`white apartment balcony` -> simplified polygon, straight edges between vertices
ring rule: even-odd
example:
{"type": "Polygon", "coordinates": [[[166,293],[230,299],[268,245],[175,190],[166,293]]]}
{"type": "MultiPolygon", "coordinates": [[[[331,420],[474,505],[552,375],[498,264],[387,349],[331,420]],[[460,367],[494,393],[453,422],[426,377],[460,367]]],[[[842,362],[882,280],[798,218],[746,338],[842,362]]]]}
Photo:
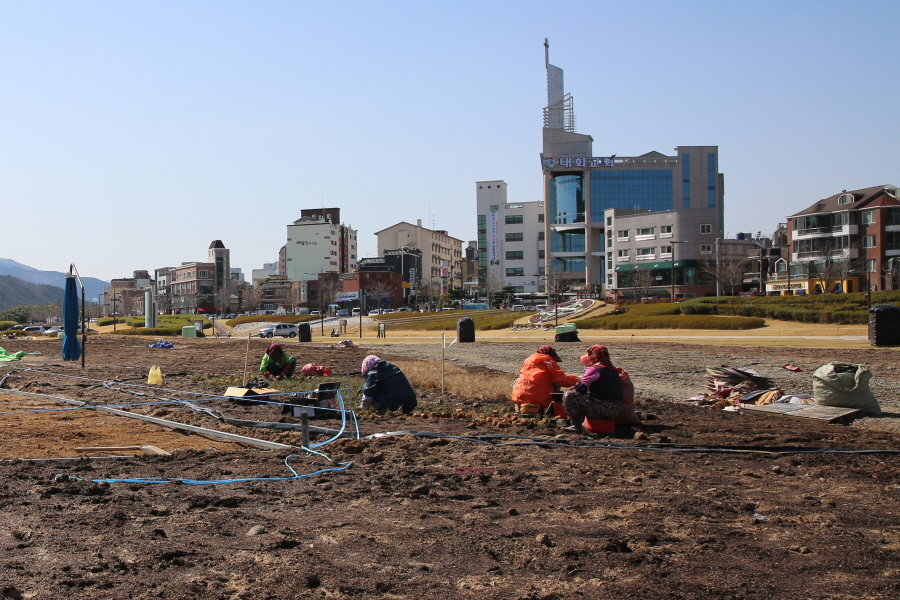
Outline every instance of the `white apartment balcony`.
{"type": "MultiPolygon", "coordinates": [[[[792,252],[792,261],[797,262],[807,262],[813,260],[825,258],[825,254],[822,250],[816,251],[792,252]]],[[[858,248],[852,248],[848,249],[835,250],[830,256],[836,259],[848,259],[853,260],[859,258],[860,253],[858,248]]]]}
{"type": "Polygon", "coordinates": [[[668,233],[660,233],[659,236],[660,239],[668,238],[672,238],[674,235],[674,234],[670,232],[668,233]]]}
{"type": "Polygon", "coordinates": [[[813,228],[794,230],[792,239],[800,239],[826,237],[846,235],[857,235],[859,226],[855,224],[848,225],[813,228]]]}
{"type": "Polygon", "coordinates": [[[627,242],[631,239],[628,237],[619,237],[615,240],[619,243],[627,242]]]}
{"type": "Polygon", "coordinates": [[[627,262],[629,261],[631,257],[629,256],[617,256],[616,258],[617,262],[627,262]]]}
{"type": "Polygon", "coordinates": [[[654,254],[645,254],[643,255],[639,255],[635,257],[636,261],[643,261],[656,260],[656,255],[654,254]]]}

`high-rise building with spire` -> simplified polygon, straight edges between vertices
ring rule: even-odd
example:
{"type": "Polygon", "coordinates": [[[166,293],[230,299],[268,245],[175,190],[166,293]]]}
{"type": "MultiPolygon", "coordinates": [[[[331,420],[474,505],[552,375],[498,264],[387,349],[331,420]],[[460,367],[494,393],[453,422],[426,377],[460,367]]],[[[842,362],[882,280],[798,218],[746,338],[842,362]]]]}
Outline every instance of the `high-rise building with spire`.
{"type": "Polygon", "coordinates": [[[708,292],[700,265],[711,256],[715,240],[723,237],[723,176],[719,171],[717,146],[677,146],[675,157],[653,151],[637,157],[593,156],[593,137],[577,133],[572,96],[564,91],[563,70],[549,63],[549,42],[545,40],[548,102],[543,115],[543,150],[541,156],[544,180],[546,254],[544,270],[557,289],[564,287],[569,295],[670,295],[688,297],[708,292]],[[648,281],[637,285],[636,272],[648,281]]]}

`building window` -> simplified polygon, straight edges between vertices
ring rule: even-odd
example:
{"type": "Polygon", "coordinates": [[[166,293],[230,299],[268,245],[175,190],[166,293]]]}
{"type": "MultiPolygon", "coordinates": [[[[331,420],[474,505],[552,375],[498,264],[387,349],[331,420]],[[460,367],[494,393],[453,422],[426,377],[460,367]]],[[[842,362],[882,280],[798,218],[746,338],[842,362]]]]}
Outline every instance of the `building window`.
{"type": "Polygon", "coordinates": [[[642,257],[655,255],[655,248],[651,247],[647,247],[649,248],[639,248],[637,251],[637,255],[642,257]]]}
{"type": "Polygon", "coordinates": [[[672,247],[673,246],[670,245],[666,246],[661,246],[660,249],[660,253],[661,255],[670,254],[672,253],[672,247]]]}
{"type": "Polygon", "coordinates": [[[685,153],[682,157],[682,169],[683,209],[690,209],[690,155],[685,153]]]}
{"type": "Polygon", "coordinates": [[[541,260],[545,259],[545,249],[544,251],[543,249],[538,251],[539,256],[537,257],[541,260]]]}
{"type": "Polygon", "coordinates": [[[672,234],[672,226],[670,225],[662,225],[664,226],[660,226],[660,233],[661,235],[666,234],[672,234]]]}
{"type": "Polygon", "coordinates": [[[708,153],[708,208],[713,209],[716,207],[716,175],[717,171],[716,164],[716,155],[712,153],[708,153]]]}
{"type": "Polygon", "coordinates": [[[607,217],[606,222],[607,227],[611,227],[612,225],[612,217],[607,217]]]}
{"type": "Polygon", "coordinates": [[[620,240],[626,240],[629,238],[630,230],[625,229],[627,230],[619,230],[617,233],[617,238],[620,240]]]}
{"type": "Polygon", "coordinates": [[[540,223],[544,223],[545,218],[544,213],[539,213],[538,216],[538,222],[540,223]]]}
{"type": "Polygon", "coordinates": [[[208,277],[208,271],[206,270],[200,270],[199,272],[199,276],[200,278],[204,278],[208,277]]]}
{"type": "Polygon", "coordinates": [[[844,194],[839,197],[838,202],[839,205],[849,204],[853,202],[853,198],[852,194],[844,194]]]}
{"type": "Polygon", "coordinates": [[[862,224],[871,224],[875,223],[875,211],[873,210],[871,211],[866,211],[862,213],[862,221],[861,219],[862,224]]]}
{"type": "Polygon", "coordinates": [[[629,249],[621,249],[617,251],[617,256],[620,258],[625,258],[629,257],[630,251],[629,249]]]}
{"type": "Polygon", "coordinates": [[[639,228],[635,231],[637,236],[653,235],[655,234],[655,228],[653,227],[650,227],[646,228],[639,228]]]}
{"type": "Polygon", "coordinates": [[[523,241],[524,237],[524,233],[505,233],[505,241],[510,242],[523,241]]]}
{"type": "Polygon", "coordinates": [[[506,268],[506,276],[520,276],[524,275],[524,268],[506,268]]]}
{"type": "Polygon", "coordinates": [[[507,260],[522,260],[524,257],[524,251],[506,251],[505,256],[507,260]]]}
{"type": "Polygon", "coordinates": [[[509,204],[505,205],[506,210],[507,209],[519,209],[523,207],[523,205],[521,204],[509,204]]]}
{"type": "Polygon", "coordinates": [[[867,235],[863,237],[863,248],[876,248],[876,235],[867,235]]]}
{"type": "Polygon", "coordinates": [[[585,207],[583,193],[583,177],[579,175],[560,175],[552,179],[550,185],[550,207],[551,223],[562,224],[583,223],[585,219],[585,207]]]}
{"type": "Polygon", "coordinates": [[[868,259],[866,262],[866,270],[869,272],[877,272],[876,265],[876,259],[868,259]]]}
{"type": "Polygon", "coordinates": [[[710,244],[701,244],[700,246],[700,250],[701,254],[711,254],[712,252],[712,245],[710,244]]]}
{"type": "Polygon", "coordinates": [[[509,225],[512,224],[521,224],[524,222],[523,215],[505,215],[505,224],[509,225]]]}
{"type": "Polygon", "coordinates": [[[545,232],[543,231],[539,231],[538,235],[538,239],[539,241],[543,241],[545,238],[545,232]]]}
{"type": "Polygon", "coordinates": [[[709,234],[713,231],[711,231],[712,225],[710,224],[701,224],[700,227],[700,233],[703,234],[709,234]]]}

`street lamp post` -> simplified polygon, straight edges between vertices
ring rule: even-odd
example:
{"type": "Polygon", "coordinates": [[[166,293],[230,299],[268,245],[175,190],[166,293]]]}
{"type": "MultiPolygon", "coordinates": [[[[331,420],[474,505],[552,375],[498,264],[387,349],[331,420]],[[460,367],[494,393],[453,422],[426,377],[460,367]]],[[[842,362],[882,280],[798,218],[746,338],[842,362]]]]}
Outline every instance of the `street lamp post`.
{"type": "Polygon", "coordinates": [[[675,290],[675,249],[677,244],[684,243],[689,243],[686,241],[671,241],[672,246],[671,279],[671,300],[674,304],[676,295],[675,290]]]}

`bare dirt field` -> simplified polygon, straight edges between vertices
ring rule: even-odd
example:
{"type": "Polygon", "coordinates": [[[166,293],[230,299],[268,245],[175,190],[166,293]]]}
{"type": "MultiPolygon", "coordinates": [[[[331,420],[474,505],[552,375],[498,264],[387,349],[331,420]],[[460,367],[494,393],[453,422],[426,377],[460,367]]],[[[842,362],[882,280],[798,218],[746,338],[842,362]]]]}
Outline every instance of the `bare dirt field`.
{"type": "MultiPolygon", "coordinates": [[[[277,406],[219,398],[226,386],[241,383],[245,368],[247,340],[174,340],[175,349],[151,349],[147,339],[104,336],[89,339],[85,366],[61,361],[58,341],[3,341],[6,350],[34,353],[21,362],[0,364],[0,598],[457,598],[466,599],[665,598],[894,598],[900,595],[900,475],[896,352],[889,349],[776,349],[657,343],[611,345],[613,359],[635,376],[639,411],[655,415],[646,434],[623,430],[604,438],[559,434],[552,424],[529,426],[490,418],[507,404],[419,388],[420,410],[415,416],[362,417],[361,434],[396,433],[367,439],[340,439],[317,447],[318,456],[300,450],[300,432],[229,425],[222,418],[298,424],[277,406]],[[790,391],[805,391],[813,368],[831,360],[874,365],[873,388],[887,416],[844,425],[711,411],[682,400],[703,389],[702,366],[749,364],[790,391]],[[291,446],[275,450],[180,430],[101,411],[95,407],[108,407],[291,446]],[[83,451],[76,448],[156,446],[172,454],[162,457],[138,450],[83,451]],[[150,365],[159,365],[166,378],[160,389],[145,386],[150,365]],[[802,374],[778,370],[788,362],[804,368],[802,374]],[[94,405],[79,408],[63,399],[94,405]]],[[[481,342],[448,348],[447,360],[471,373],[513,378],[534,344],[481,342]]],[[[284,344],[300,361],[329,365],[348,386],[358,391],[360,360],[373,349],[284,344]]],[[[436,345],[383,343],[374,352],[405,367],[441,356],[436,345]]],[[[587,344],[559,344],[564,367],[578,374],[577,357],[587,344]]],[[[252,375],[267,341],[252,340],[249,365],[252,375]]],[[[320,379],[304,378],[282,389],[313,389],[320,379]]],[[[313,421],[335,429],[339,420],[313,421]]]]}

